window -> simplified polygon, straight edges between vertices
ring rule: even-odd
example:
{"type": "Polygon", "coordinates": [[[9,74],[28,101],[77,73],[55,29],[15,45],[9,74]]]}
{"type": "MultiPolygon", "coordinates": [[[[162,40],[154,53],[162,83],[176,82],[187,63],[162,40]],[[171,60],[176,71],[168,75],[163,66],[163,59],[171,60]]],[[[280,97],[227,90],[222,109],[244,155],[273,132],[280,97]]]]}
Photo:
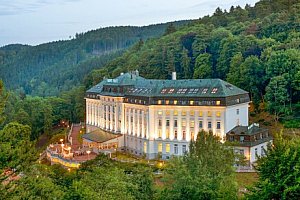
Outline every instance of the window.
{"type": "Polygon", "coordinates": [[[174,92],[174,88],[172,88],[167,92],[170,94],[172,94],[174,92]]]}
{"type": "Polygon", "coordinates": [[[174,154],[178,154],[178,144],[174,144],[174,154]]]}
{"type": "Polygon", "coordinates": [[[191,140],[194,141],[194,133],[195,132],[191,131],[191,140]]]}
{"type": "Polygon", "coordinates": [[[178,111],[176,109],[173,114],[175,116],[179,115],[178,114],[178,111]]]}
{"type": "Polygon", "coordinates": [[[170,120],[166,120],[166,126],[169,127],[170,125],[170,120]]]}
{"type": "Polygon", "coordinates": [[[220,101],[216,101],[216,105],[220,105],[220,101]]]}
{"type": "Polygon", "coordinates": [[[214,89],[210,92],[213,94],[215,94],[218,90],[218,88],[212,88],[214,89]]]}
{"type": "Polygon", "coordinates": [[[190,100],[190,105],[193,105],[194,103],[194,101],[192,100],[190,100]]]}
{"type": "Polygon", "coordinates": [[[170,111],[168,109],[166,112],[166,116],[169,116],[170,115],[170,111]]]}
{"type": "Polygon", "coordinates": [[[177,120],[174,120],[174,127],[177,127],[177,120]]]}
{"type": "Polygon", "coordinates": [[[186,116],[186,111],[182,111],[181,115],[182,113],[182,116],[186,116]]]}
{"type": "Polygon", "coordinates": [[[169,105],[169,100],[166,100],[165,103],[167,105],[169,105]]]}
{"type": "Polygon", "coordinates": [[[182,127],[186,127],[186,121],[184,120],[182,120],[182,127]]]}
{"type": "Polygon", "coordinates": [[[158,111],[158,115],[162,115],[162,111],[158,111]]]}
{"type": "Polygon", "coordinates": [[[202,91],[202,94],[206,94],[208,90],[208,88],[204,88],[202,91]]]}
{"type": "Polygon", "coordinates": [[[190,116],[194,116],[194,111],[190,111],[190,116]]]}
{"type": "Polygon", "coordinates": [[[158,100],[158,103],[159,105],[163,103],[162,102],[161,100],[158,100]]]}
{"type": "Polygon", "coordinates": [[[219,111],[216,112],[216,117],[220,117],[221,116],[221,112],[219,111]]]}
{"type": "Polygon", "coordinates": [[[207,114],[208,117],[211,117],[212,116],[212,112],[210,111],[208,111],[207,114]]]}
{"type": "Polygon", "coordinates": [[[167,89],[162,89],[161,91],[161,95],[162,94],[166,93],[167,89]]]}
{"type": "Polygon", "coordinates": [[[255,150],[255,158],[258,158],[258,152],[256,147],[255,150]]]}
{"type": "Polygon", "coordinates": [[[240,142],[244,142],[244,136],[240,136],[240,142]]]}
{"type": "Polygon", "coordinates": [[[190,120],[190,127],[193,128],[194,128],[195,123],[196,122],[192,120],[191,122],[190,120]]]}
{"type": "Polygon", "coordinates": [[[217,122],[217,129],[221,129],[221,122],[217,122]]]}
{"type": "Polygon", "coordinates": [[[176,100],[174,100],[174,105],[177,105],[178,101],[176,100]]]}
{"type": "Polygon", "coordinates": [[[186,131],[183,131],[182,134],[182,140],[186,140],[186,131]]]}
{"type": "Polygon", "coordinates": [[[187,150],[186,145],[182,145],[182,152],[183,154],[186,153],[186,148],[187,150]]]}
{"type": "Polygon", "coordinates": [[[144,153],[147,153],[147,142],[144,142],[144,153]]]}
{"type": "Polygon", "coordinates": [[[174,139],[177,139],[178,134],[177,136],[177,130],[175,130],[174,133],[174,139]]]}
{"type": "Polygon", "coordinates": [[[208,125],[208,129],[211,129],[212,128],[212,124],[209,120],[208,125]]]}
{"type": "Polygon", "coordinates": [[[203,127],[203,121],[199,121],[199,128],[202,129],[203,127]]]}
{"type": "Polygon", "coordinates": [[[199,117],[203,117],[203,111],[199,111],[199,117]]]}
{"type": "Polygon", "coordinates": [[[170,137],[170,133],[169,129],[166,129],[166,139],[169,139],[170,137]]]}
{"type": "Polygon", "coordinates": [[[161,138],[162,136],[162,130],[160,129],[158,129],[158,138],[161,138]]]}
{"type": "Polygon", "coordinates": [[[158,126],[161,127],[162,125],[162,120],[160,118],[158,121],[158,126]]]}
{"type": "Polygon", "coordinates": [[[170,144],[168,144],[170,143],[166,144],[166,153],[170,153],[170,144]]]}
{"type": "Polygon", "coordinates": [[[264,146],[261,146],[261,156],[264,156],[265,155],[265,151],[264,146]]]}
{"type": "Polygon", "coordinates": [[[236,114],[239,115],[239,109],[236,109],[236,114]]]}
{"type": "Polygon", "coordinates": [[[162,143],[158,143],[158,152],[161,153],[162,151],[162,143]]]}

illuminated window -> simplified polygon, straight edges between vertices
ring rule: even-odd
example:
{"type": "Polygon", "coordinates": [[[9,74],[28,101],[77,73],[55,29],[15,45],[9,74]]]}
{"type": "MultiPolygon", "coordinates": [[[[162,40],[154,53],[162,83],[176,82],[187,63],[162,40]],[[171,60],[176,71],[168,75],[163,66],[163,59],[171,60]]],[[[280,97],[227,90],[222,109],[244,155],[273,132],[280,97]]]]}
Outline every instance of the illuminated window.
{"type": "Polygon", "coordinates": [[[162,130],[160,129],[158,129],[158,138],[161,138],[162,136],[162,130]]]}
{"type": "Polygon", "coordinates": [[[216,114],[217,117],[220,117],[221,116],[221,112],[219,111],[217,111],[216,114]]]}
{"type": "Polygon", "coordinates": [[[216,101],[216,105],[220,105],[220,101],[216,101]]]}
{"type": "Polygon", "coordinates": [[[178,114],[178,111],[176,109],[173,114],[175,116],[179,115],[178,114]]]}
{"type": "Polygon", "coordinates": [[[158,152],[161,153],[162,151],[162,143],[158,143],[158,152]]]}
{"type": "Polygon", "coordinates": [[[169,105],[169,100],[166,100],[165,103],[167,105],[169,105]]]}
{"type": "Polygon", "coordinates": [[[177,105],[178,101],[176,100],[174,100],[174,105],[177,105]]]}
{"type": "Polygon", "coordinates": [[[181,115],[182,113],[182,116],[186,116],[186,111],[182,111],[181,115]]]}
{"type": "Polygon", "coordinates": [[[194,111],[190,111],[190,116],[194,116],[194,111]]]}
{"type": "Polygon", "coordinates": [[[202,91],[202,94],[206,94],[208,90],[208,88],[204,88],[202,91]]]}
{"type": "Polygon", "coordinates": [[[194,133],[195,132],[191,131],[191,139],[193,142],[195,138],[194,137],[194,133]]]}
{"type": "Polygon", "coordinates": [[[162,102],[161,100],[158,100],[158,101],[159,106],[162,102]]]}
{"type": "Polygon", "coordinates": [[[177,139],[178,133],[177,135],[177,130],[175,130],[174,133],[174,139],[177,139]]]}
{"type": "Polygon", "coordinates": [[[218,90],[218,88],[212,88],[214,89],[210,92],[213,94],[215,94],[218,90]]]}
{"type": "Polygon", "coordinates": [[[144,153],[147,153],[147,142],[144,142],[144,153]]]}
{"type": "Polygon", "coordinates": [[[158,111],[158,115],[162,115],[162,111],[160,111],[162,110],[158,111]]]}
{"type": "Polygon", "coordinates": [[[208,117],[211,117],[212,116],[212,112],[210,111],[208,111],[207,114],[208,117]]]}
{"type": "Polygon", "coordinates": [[[170,153],[170,144],[166,144],[166,153],[170,153]]]}
{"type": "Polygon", "coordinates": [[[186,140],[186,131],[183,131],[182,134],[182,140],[186,140]]]}
{"type": "Polygon", "coordinates": [[[174,144],[174,154],[178,154],[178,144],[174,144]]]}
{"type": "Polygon", "coordinates": [[[186,125],[186,121],[184,119],[182,122],[182,127],[185,127],[186,125]]]}
{"type": "Polygon", "coordinates": [[[192,99],[190,102],[190,105],[193,105],[194,103],[194,101],[192,99]]]}
{"type": "Polygon", "coordinates": [[[169,139],[170,137],[170,132],[168,128],[166,131],[166,138],[169,139]]]}
{"type": "Polygon", "coordinates": [[[190,121],[190,127],[193,128],[194,128],[195,122],[194,121],[190,121]]]}
{"type": "Polygon", "coordinates": [[[199,117],[203,117],[203,111],[199,111],[199,117]]]}
{"type": "Polygon", "coordinates": [[[170,111],[168,109],[166,112],[166,116],[169,116],[170,115],[170,111]]]}

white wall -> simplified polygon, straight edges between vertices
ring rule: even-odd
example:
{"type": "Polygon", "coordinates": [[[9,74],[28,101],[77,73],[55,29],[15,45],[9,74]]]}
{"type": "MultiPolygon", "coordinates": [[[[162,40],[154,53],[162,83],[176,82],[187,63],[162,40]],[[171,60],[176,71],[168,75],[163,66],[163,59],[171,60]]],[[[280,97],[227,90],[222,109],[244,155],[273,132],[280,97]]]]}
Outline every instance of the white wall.
{"type": "Polygon", "coordinates": [[[240,104],[232,106],[227,107],[225,113],[225,134],[228,132],[237,125],[248,126],[248,103],[243,103],[245,104],[240,104]],[[237,114],[237,110],[239,110],[239,114],[237,114]]]}

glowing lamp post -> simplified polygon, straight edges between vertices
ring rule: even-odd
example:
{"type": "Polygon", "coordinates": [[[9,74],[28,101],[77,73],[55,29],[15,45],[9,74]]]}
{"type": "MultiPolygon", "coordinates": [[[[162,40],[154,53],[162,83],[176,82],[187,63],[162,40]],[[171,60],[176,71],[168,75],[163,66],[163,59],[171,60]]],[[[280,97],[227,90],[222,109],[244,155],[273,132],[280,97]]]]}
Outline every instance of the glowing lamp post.
{"type": "Polygon", "coordinates": [[[88,155],[88,161],[89,159],[89,155],[91,152],[92,151],[88,150],[86,152],[88,155]]]}

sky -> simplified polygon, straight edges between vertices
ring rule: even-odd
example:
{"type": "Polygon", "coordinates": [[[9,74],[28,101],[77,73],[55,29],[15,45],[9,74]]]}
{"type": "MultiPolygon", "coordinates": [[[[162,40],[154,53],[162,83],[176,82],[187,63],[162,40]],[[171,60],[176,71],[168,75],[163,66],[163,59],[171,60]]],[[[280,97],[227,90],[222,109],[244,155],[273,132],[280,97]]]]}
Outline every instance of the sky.
{"type": "Polygon", "coordinates": [[[178,20],[189,19],[196,19],[205,15],[212,14],[217,7],[229,10],[231,5],[244,7],[246,3],[253,6],[257,0],[158,0],[65,0],[0,0],[0,46],[17,43],[35,45],[47,42],[71,38],[77,33],[86,32],[90,30],[108,26],[131,25],[141,26],[178,20]]]}

